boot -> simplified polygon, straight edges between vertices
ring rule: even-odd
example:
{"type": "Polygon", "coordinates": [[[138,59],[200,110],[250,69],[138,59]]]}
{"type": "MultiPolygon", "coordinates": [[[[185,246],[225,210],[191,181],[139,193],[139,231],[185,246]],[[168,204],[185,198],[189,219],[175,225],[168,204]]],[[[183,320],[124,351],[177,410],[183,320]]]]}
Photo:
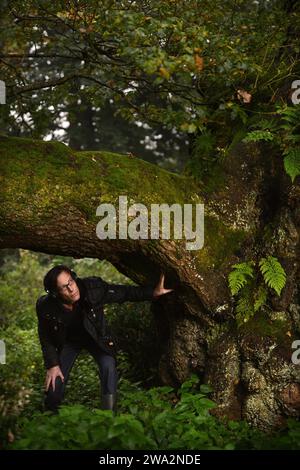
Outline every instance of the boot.
{"type": "Polygon", "coordinates": [[[115,415],[116,411],[116,393],[112,393],[114,394],[104,394],[102,395],[102,399],[101,408],[104,410],[112,410],[114,413],[115,415]]]}

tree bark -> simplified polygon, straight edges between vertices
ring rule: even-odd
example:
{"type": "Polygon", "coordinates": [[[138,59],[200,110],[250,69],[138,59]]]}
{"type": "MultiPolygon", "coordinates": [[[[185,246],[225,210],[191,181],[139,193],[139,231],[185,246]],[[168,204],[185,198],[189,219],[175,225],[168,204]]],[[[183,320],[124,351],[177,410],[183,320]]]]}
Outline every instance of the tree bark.
{"type": "Polygon", "coordinates": [[[183,382],[191,372],[196,372],[213,387],[213,397],[218,403],[215,413],[239,419],[244,418],[251,423],[265,429],[281,425],[287,416],[300,416],[300,367],[291,362],[293,339],[299,339],[300,311],[297,288],[299,277],[299,239],[298,232],[300,216],[298,201],[300,186],[291,184],[284,172],[282,160],[278,155],[270,155],[267,146],[238,144],[227,159],[217,167],[209,182],[196,184],[192,178],[173,174],[134,157],[97,151],[76,152],[61,144],[0,136],[1,199],[0,248],[18,247],[52,254],[107,259],[121,272],[140,284],[156,284],[161,270],[166,273],[166,286],[174,289],[173,293],[164,296],[152,305],[162,344],[159,371],[162,382],[176,386],[183,382]],[[144,203],[150,212],[151,203],[205,204],[205,239],[203,248],[195,251],[185,249],[185,240],[100,240],[96,234],[96,226],[100,219],[95,215],[98,204],[105,202],[118,206],[118,195],[127,195],[129,206],[134,202],[144,203]],[[235,320],[234,303],[229,291],[227,277],[233,264],[252,259],[256,260],[267,253],[277,256],[287,272],[288,279],[280,297],[271,298],[269,307],[255,316],[244,326],[237,328],[235,320]]]}

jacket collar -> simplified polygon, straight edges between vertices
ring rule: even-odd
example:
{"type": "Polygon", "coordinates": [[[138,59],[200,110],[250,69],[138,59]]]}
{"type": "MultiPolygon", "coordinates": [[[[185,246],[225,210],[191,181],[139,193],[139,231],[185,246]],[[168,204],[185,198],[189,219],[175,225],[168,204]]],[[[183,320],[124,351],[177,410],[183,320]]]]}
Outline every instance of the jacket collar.
{"type": "MultiPolygon", "coordinates": [[[[54,297],[49,294],[48,293],[45,297],[44,305],[46,306],[46,310],[48,310],[49,311],[45,313],[49,313],[63,320],[64,316],[64,310],[63,303],[60,297],[54,297]]],[[[89,304],[87,297],[87,291],[85,286],[83,282],[80,278],[77,278],[76,280],[80,293],[80,298],[79,302],[83,302],[87,301],[89,304]]]]}

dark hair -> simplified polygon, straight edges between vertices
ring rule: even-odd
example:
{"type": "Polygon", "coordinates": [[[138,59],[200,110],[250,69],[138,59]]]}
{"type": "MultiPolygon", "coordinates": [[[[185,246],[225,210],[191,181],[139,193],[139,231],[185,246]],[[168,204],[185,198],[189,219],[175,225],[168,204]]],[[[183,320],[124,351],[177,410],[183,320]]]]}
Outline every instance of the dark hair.
{"type": "Polygon", "coordinates": [[[43,282],[45,291],[54,295],[57,294],[57,279],[59,275],[63,272],[67,272],[71,275],[73,279],[76,279],[76,273],[70,269],[70,268],[65,265],[56,265],[45,274],[43,282]]]}

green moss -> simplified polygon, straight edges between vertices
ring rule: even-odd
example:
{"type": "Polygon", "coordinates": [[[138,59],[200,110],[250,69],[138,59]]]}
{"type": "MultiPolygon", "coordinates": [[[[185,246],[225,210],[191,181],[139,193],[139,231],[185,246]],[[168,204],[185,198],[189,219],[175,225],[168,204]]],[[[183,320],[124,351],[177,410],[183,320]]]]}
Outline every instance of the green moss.
{"type": "Polygon", "coordinates": [[[31,139],[11,138],[0,136],[0,168],[2,192],[2,213],[13,211],[19,213],[19,219],[30,213],[32,225],[43,223],[57,211],[64,211],[65,207],[73,207],[79,210],[87,221],[98,222],[96,215],[96,209],[101,202],[109,202],[117,204],[119,195],[127,195],[128,203],[139,202],[145,204],[148,208],[151,203],[189,203],[194,189],[188,179],[182,176],[174,174],[136,158],[107,152],[74,152],[61,143],[36,141],[31,139]]]}
{"type": "Polygon", "coordinates": [[[216,218],[208,215],[205,216],[204,239],[204,245],[202,249],[197,252],[197,264],[200,271],[204,267],[220,268],[223,263],[240,247],[242,243],[249,234],[248,234],[242,230],[237,230],[231,229],[216,218]]]}
{"type": "Polygon", "coordinates": [[[190,196],[190,191],[187,191],[187,180],[183,177],[169,172],[149,163],[139,159],[117,154],[106,152],[97,153],[93,152],[80,152],[79,157],[85,161],[81,163],[80,174],[83,170],[83,165],[86,166],[94,162],[94,168],[89,169],[95,171],[96,176],[100,166],[99,181],[104,176],[105,178],[101,182],[104,192],[115,197],[123,194],[133,201],[137,201],[147,206],[152,203],[159,203],[166,202],[170,204],[176,202],[180,203],[187,202],[190,196]],[[105,174],[102,175],[103,169],[105,174]]]}
{"type": "MultiPolygon", "coordinates": [[[[63,214],[72,209],[77,210],[86,221],[96,225],[99,221],[95,211],[100,203],[108,202],[118,206],[118,196],[123,195],[127,196],[129,206],[134,202],[142,203],[148,208],[149,218],[151,204],[194,204],[202,202],[190,178],[172,173],[137,158],[108,152],[74,152],[61,143],[38,141],[27,139],[0,137],[0,168],[2,193],[0,193],[1,203],[0,212],[7,221],[6,214],[15,214],[14,222],[19,229],[28,225],[28,219],[32,226],[44,224],[58,214],[63,214]]],[[[243,231],[231,230],[212,216],[205,216],[205,234],[204,247],[195,254],[200,268],[207,267],[218,268],[239,245],[244,238],[243,231]]],[[[173,220],[171,220],[171,238],[173,234],[173,220]]]]}

